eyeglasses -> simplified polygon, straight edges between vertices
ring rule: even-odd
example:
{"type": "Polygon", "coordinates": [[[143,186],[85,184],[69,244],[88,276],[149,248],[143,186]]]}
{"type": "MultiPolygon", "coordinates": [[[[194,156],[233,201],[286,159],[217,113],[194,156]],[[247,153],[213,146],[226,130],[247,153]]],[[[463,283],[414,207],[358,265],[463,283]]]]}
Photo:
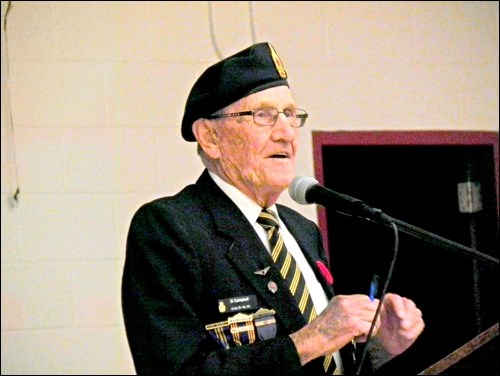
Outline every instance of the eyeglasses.
{"type": "Polygon", "coordinates": [[[286,109],[283,111],[279,111],[275,108],[262,108],[251,111],[238,112],[234,113],[218,114],[211,115],[207,117],[208,119],[229,118],[243,116],[248,116],[252,115],[255,123],[262,126],[274,126],[278,119],[280,113],[283,113],[292,127],[297,128],[304,126],[305,122],[308,117],[308,113],[304,110],[300,109],[286,109]]]}

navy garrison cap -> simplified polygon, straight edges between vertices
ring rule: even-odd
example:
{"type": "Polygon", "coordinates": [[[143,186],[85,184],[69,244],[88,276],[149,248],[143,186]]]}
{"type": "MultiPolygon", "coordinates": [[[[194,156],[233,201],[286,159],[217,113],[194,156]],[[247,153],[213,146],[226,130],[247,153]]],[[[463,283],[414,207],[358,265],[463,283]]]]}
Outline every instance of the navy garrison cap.
{"type": "Polygon", "coordinates": [[[218,62],[205,70],[195,83],[188,97],[182,122],[182,136],[187,141],[195,141],[191,126],[197,119],[206,117],[242,98],[251,94],[273,87],[284,85],[288,86],[287,74],[280,59],[270,43],[258,43],[218,62]]]}

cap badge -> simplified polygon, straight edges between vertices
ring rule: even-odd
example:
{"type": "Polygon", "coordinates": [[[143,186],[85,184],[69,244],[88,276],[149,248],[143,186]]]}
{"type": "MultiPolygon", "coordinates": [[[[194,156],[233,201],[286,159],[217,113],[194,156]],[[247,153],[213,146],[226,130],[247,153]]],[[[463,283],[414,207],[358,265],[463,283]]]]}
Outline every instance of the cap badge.
{"type": "Polygon", "coordinates": [[[285,70],[281,60],[275,50],[271,44],[268,44],[269,48],[270,48],[271,56],[272,58],[278,73],[281,78],[285,79],[287,78],[287,74],[285,70]]]}

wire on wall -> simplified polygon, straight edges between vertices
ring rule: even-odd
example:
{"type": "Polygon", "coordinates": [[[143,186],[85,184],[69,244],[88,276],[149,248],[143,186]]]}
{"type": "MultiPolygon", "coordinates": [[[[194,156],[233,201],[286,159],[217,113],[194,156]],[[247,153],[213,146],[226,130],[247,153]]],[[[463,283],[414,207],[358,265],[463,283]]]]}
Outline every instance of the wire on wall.
{"type": "Polygon", "coordinates": [[[217,56],[219,60],[223,60],[223,55],[218,47],[216,39],[214,27],[213,10],[213,2],[209,0],[209,17],[210,33],[211,37],[212,45],[217,56]]]}
{"type": "Polygon", "coordinates": [[[249,10],[250,24],[252,40],[252,43],[255,44],[257,40],[255,27],[254,14],[254,4],[253,0],[248,2],[249,6],[249,10]]]}
{"type": "Polygon", "coordinates": [[[12,207],[18,207],[20,196],[20,191],[18,175],[17,161],[14,134],[14,127],[10,97],[10,90],[9,86],[10,78],[9,62],[8,47],[7,22],[8,16],[12,8],[12,1],[8,1],[3,22],[5,53],[5,83],[6,93],[3,93],[2,98],[2,103],[5,107],[7,114],[6,120],[9,124],[6,128],[10,130],[10,136],[12,144],[12,161],[14,173],[15,188],[13,193],[9,200],[12,207]]]}
{"type": "MultiPolygon", "coordinates": [[[[218,46],[217,41],[215,30],[214,18],[213,9],[213,1],[209,1],[209,18],[210,34],[213,48],[219,60],[225,59],[218,46]]],[[[251,33],[252,43],[255,44],[257,39],[256,35],[254,17],[254,6],[253,1],[248,1],[249,11],[249,16],[251,33]]]]}

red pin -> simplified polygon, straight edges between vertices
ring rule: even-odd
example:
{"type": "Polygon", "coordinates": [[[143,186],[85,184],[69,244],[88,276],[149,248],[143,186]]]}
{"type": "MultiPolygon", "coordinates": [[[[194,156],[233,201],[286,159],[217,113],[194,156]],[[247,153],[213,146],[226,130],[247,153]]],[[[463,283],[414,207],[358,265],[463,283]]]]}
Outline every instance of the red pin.
{"type": "Polygon", "coordinates": [[[316,263],[325,280],[329,285],[333,285],[334,281],[333,277],[326,265],[321,261],[316,261],[316,263]]]}

